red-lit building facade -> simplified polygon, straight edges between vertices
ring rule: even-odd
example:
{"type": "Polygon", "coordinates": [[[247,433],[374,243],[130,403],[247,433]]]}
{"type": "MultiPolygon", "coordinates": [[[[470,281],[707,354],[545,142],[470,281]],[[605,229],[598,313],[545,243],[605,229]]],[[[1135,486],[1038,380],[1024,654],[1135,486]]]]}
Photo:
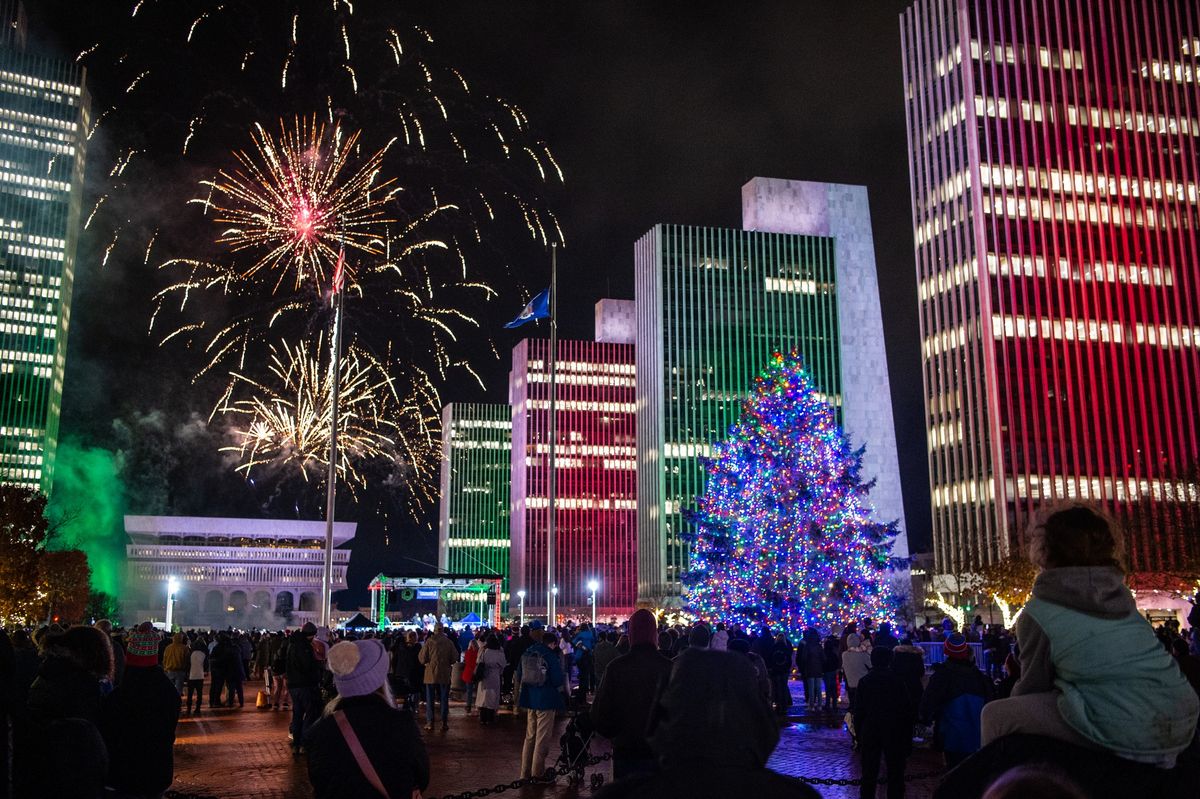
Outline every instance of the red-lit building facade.
{"type": "Polygon", "coordinates": [[[1132,566],[1142,572],[1185,571],[1200,564],[1200,249],[1197,186],[1200,174],[1200,8],[1194,0],[918,0],[900,17],[937,569],[951,572],[1019,554],[1032,512],[1047,499],[1096,499],[1121,516],[1127,524],[1132,566]]]}
{"type": "MultiPolygon", "coordinates": [[[[587,617],[591,614],[589,580],[599,582],[597,605],[600,616],[629,614],[635,606],[637,587],[637,549],[634,318],[632,301],[602,300],[597,306],[597,341],[558,341],[556,419],[556,607],[559,615],[587,617]]],[[[512,410],[512,498],[510,568],[510,610],[517,608],[516,591],[527,591],[524,604],[527,613],[545,612],[547,605],[547,550],[550,419],[549,339],[525,339],[513,349],[510,395],[512,410]]]]}

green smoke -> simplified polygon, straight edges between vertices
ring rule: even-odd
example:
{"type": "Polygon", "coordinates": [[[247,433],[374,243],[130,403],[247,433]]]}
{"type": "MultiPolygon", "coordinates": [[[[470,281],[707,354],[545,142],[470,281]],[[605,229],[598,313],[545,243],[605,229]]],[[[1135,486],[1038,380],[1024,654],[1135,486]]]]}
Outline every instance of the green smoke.
{"type": "Polygon", "coordinates": [[[87,554],[91,571],[91,581],[94,588],[118,597],[123,580],[125,557],[125,540],[124,525],[125,493],[120,475],[122,458],[120,454],[103,448],[85,446],[75,439],[66,439],[57,446],[54,483],[47,514],[60,527],[51,545],[54,549],[79,548],[87,554]]]}

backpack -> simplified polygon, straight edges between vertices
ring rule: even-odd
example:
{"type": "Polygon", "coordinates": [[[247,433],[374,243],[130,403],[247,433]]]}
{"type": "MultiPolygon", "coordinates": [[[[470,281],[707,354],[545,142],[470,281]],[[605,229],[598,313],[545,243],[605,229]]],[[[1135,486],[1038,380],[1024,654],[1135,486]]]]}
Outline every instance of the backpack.
{"type": "Polygon", "coordinates": [[[272,671],[275,675],[282,676],[286,674],[286,665],[289,643],[286,639],[280,647],[272,661],[271,666],[272,671]]]}
{"type": "Polygon", "coordinates": [[[542,654],[537,652],[527,652],[521,656],[520,666],[521,676],[521,684],[535,687],[544,685],[547,677],[548,667],[542,654]]]}
{"type": "Polygon", "coordinates": [[[955,753],[972,753],[981,749],[981,736],[980,719],[985,699],[977,694],[965,693],[953,699],[942,711],[938,719],[937,731],[943,751],[955,753]]]}

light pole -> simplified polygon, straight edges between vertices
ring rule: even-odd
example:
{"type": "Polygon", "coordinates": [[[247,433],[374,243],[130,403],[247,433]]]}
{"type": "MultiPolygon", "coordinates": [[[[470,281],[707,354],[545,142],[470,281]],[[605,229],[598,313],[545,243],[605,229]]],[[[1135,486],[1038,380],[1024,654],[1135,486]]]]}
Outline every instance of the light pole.
{"type": "Polygon", "coordinates": [[[176,577],[172,576],[168,578],[167,587],[168,592],[166,614],[166,627],[168,633],[173,631],[173,608],[175,600],[175,595],[179,588],[179,582],[176,577]]]}
{"type": "Polygon", "coordinates": [[[520,627],[524,626],[525,617],[524,610],[524,600],[527,593],[523,590],[519,590],[517,593],[519,599],[520,617],[520,627]]]}
{"type": "Polygon", "coordinates": [[[593,631],[595,630],[597,617],[597,593],[599,586],[599,584],[597,580],[593,578],[588,582],[587,586],[591,593],[592,617],[592,625],[593,631]]]}
{"type": "Polygon", "coordinates": [[[555,621],[557,601],[557,596],[559,592],[558,586],[554,585],[551,590],[552,596],[552,600],[548,614],[547,627],[551,627],[555,626],[555,621]]]}

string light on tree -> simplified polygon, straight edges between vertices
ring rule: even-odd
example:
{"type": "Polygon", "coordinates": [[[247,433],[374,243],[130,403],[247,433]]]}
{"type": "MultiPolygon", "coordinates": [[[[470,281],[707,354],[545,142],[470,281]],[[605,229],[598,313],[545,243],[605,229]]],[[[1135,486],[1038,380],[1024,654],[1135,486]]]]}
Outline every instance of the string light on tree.
{"type": "Polygon", "coordinates": [[[683,575],[687,605],[702,617],[756,627],[764,624],[795,638],[808,626],[830,630],[858,617],[891,617],[898,603],[888,579],[899,563],[890,555],[897,524],[872,521],[867,495],[872,485],[861,480],[863,450],[852,450],[832,411],[805,371],[798,352],[786,356],[777,352],[757,380],[739,421],[730,428],[727,440],[714,446],[712,457],[706,461],[707,487],[689,516],[693,529],[683,535],[691,547],[691,569],[683,575]]]}

